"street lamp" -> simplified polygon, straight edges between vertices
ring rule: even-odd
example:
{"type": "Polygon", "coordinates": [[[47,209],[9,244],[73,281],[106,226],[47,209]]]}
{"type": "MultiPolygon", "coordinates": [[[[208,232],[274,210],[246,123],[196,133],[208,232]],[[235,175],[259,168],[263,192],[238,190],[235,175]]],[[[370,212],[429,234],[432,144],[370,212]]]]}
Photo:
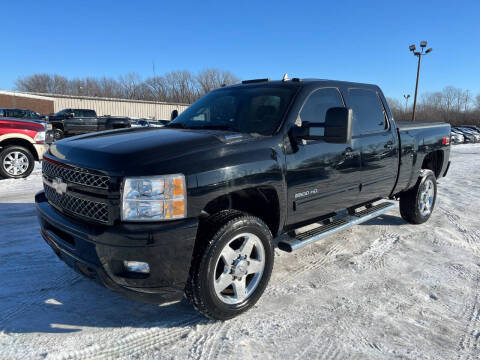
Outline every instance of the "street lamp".
{"type": "Polygon", "coordinates": [[[418,57],[418,62],[417,73],[415,90],[414,101],[412,119],[412,121],[415,121],[416,109],[417,96],[418,86],[419,77],[421,61],[421,57],[429,53],[434,49],[430,48],[426,50],[425,49],[427,45],[427,41],[421,41],[420,43],[421,51],[415,51],[417,46],[413,45],[409,45],[409,49],[414,55],[418,57]]]}
{"type": "Polygon", "coordinates": [[[408,108],[408,101],[411,96],[410,94],[404,94],[403,96],[405,99],[405,116],[406,116],[408,108]]]}

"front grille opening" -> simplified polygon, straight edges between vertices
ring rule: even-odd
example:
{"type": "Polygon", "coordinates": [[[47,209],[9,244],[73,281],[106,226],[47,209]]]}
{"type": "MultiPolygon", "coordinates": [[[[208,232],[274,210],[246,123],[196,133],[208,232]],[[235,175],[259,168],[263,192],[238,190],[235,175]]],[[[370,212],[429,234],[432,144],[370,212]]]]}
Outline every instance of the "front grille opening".
{"type": "Polygon", "coordinates": [[[75,246],[75,240],[73,236],[51,225],[50,224],[47,228],[47,230],[48,230],[54,234],[63,241],[73,246],[75,246]]]}
{"type": "Polygon", "coordinates": [[[62,209],[68,212],[85,218],[103,223],[109,223],[109,214],[108,205],[105,203],[83,199],[67,194],[60,194],[54,189],[46,184],[44,186],[45,194],[49,202],[61,209],[62,209]]]}
{"type": "Polygon", "coordinates": [[[95,174],[88,170],[80,168],[65,166],[51,162],[47,160],[42,161],[42,172],[46,175],[51,178],[61,178],[63,181],[85,186],[108,190],[109,189],[110,181],[111,180],[109,176],[95,174]]]}

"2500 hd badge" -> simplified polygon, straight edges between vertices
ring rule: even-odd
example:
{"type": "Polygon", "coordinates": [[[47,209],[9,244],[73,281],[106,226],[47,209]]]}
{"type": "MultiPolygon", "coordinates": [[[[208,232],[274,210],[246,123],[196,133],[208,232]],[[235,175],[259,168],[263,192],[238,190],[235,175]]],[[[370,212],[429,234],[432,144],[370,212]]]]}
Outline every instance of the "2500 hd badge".
{"type": "Polygon", "coordinates": [[[311,189],[313,190],[308,190],[303,192],[297,193],[295,195],[295,199],[310,196],[308,195],[313,195],[318,193],[318,189],[311,189]]]}

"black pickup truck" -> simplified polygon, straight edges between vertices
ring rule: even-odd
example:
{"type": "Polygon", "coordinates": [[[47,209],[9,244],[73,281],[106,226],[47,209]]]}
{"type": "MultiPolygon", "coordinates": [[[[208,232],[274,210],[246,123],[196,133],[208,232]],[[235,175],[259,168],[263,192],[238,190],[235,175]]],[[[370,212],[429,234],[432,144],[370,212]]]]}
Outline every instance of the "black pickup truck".
{"type": "Polygon", "coordinates": [[[101,131],[130,127],[130,119],[123,117],[102,116],[98,117],[95,110],[83,109],[63,109],[55,114],[47,116],[48,120],[52,125],[54,132],[55,140],[59,140],[65,137],[101,131]]]}
{"type": "Polygon", "coordinates": [[[436,179],[446,175],[450,161],[450,126],[446,124],[400,124],[395,122],[382,91],[375,85],[323,80],[305,80],[269,81],[265,79],[249,81],[215,90],[200,99],[165,127],[128,129],[80,136],[53,143],[43,162],[44,191],[36,195],[36,203],[43,237],[61,259],[81,273],[133,299],[159,303],[180,299],[183,294],[202,314],[215,319],[229,319],[253,306],[265,290],[272,271],[275,247],[290,252],[350,226],[366,221],[394,207],[398,199],[401,215],[408,223],[421,224],[431,216],[437,195],[436,179]]]}

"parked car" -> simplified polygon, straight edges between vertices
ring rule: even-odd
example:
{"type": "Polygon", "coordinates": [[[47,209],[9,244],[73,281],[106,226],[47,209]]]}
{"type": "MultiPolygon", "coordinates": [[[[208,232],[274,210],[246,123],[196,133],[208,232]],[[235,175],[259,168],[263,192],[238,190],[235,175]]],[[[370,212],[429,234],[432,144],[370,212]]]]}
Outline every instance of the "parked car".
{"type": "Polygon", "coordinates": [[[162,127],[169,124],[171,122],[168,120],[157,120],[155,121],[151,121],[149,122],[149,126],[154,127],[162,127]]]}
{"type": "Polygon", "coordinates": [[[457,144],[463,143],[465,142],[465,138],[464,135],[458,132],[453,131],[453,128],[451,132],[451,137],[452,143],[457,144]]]}
{"type": "Polygon", "coordinates": [[[149,121],[145,119],[133,119],[131,123],[131,127],[149,127],[149,121]]]}
{"type": "Polygon", "coordinates": [[[21,119],[38,120],[43,121],[46,119],[45,118],[41,116],[41,115],[34,111],[26,109],[10,108],[4,108],[0,109],[0,118],[16,118],[21,119]]]}
{"type": "Polygon", "coordinates": [[[374,85],[324,80],[304,80],[270,81],[261,79],[213,90],[196,102],[165,127],[158,129],[126,129],[110,134],[86,135],[53,143],[43,162],[44,190],[35,197],[43,237],[60,258],[86,276],[97,279],[109,288],[137,300],[158,303],[180,299],[184,295],[206,317],[224,320],[234,317],[252,307],[264,292],[273,268],[275,242],[281,250],[291,252],[345,228],[371,219],[396,206],[391,200],[399,199],[401,216],[409,223],[420,224],[429,219],[435,206],[437,192],[436,179],[446,175],[450,162],[450,125],[442,123],[396,123],[380,88],[374,85]],[[313,225],[308,231],[303,231],[304,225],[313,225]]]}
{"type": "Polygon", "coordinates": [[[480,126],[472,125],[462,125],[463,128],[467,128],[475,130],[475,131],[480,133],[480,126]]]}
{"type": "Polygon", "coordinates": [[[466,132],[461,131],[460,129],[455,127],[456,128],[452,128],[452,132],[453,131],[464,136],[464,143],[475,143],[475,139],[474,135],[471,134],[466,132]]]}
{"type": "Polygon", "coordinates": [[[64,109],[53,115],[48,115],[48,121],[52,124],[54,132],[55,140],[59,140],[65,137],[100,131],[130,127],[130,119],[125,117],[101,116],[99,117],[94,110],[84,109],[64,109]]]}
{"type": "Polygon", "coordinates": [[[29,176],[33,170],[35,161],[40,161],[48,148],[48,143],[53,140],[53,136],[52,132],[47,130],[46,125],[34,121],[11,118],[0,118],[0,178],[21,178],[29,176]]]}
{"type": "Polygon", "coordinates": [[[473,130],[473,129],[461,127],[456,127],[455,129],[459,131],[463,134],[465,138],[465,142],[474,142],[472,143],[479,142],[480,142],[480,134],[473,130]]]}

